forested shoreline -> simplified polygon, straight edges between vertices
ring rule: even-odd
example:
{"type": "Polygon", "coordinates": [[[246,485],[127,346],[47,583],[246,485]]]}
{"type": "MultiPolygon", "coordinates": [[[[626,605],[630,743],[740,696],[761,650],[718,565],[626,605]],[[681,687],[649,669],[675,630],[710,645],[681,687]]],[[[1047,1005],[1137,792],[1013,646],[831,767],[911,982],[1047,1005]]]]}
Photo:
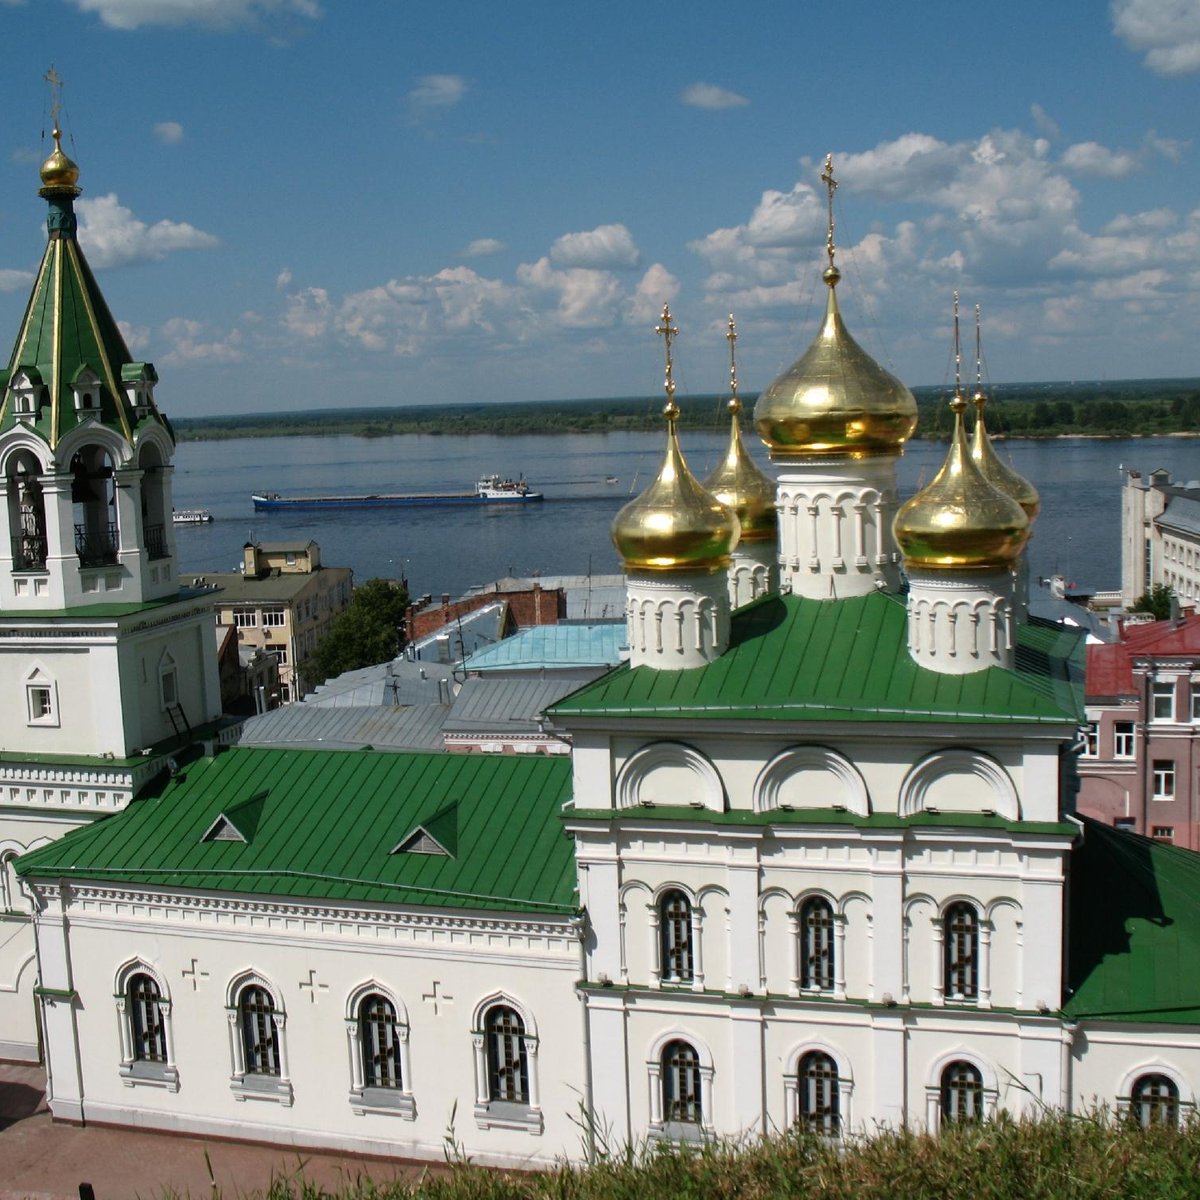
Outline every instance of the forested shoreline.
{"type": "MultiPolygon", "coordinates": [[[[296,412],[177,418],[172,424],[180,441],[261,437],[339,435],[372,438],[416,433],[437,436],[473,434],[513,435],[617,432],[656,429],[661,421],[661,396],[553,401],[324,409],[296,412]]],[[[1000,384],[989,390],[988,428],[998,436],[1040,438],[1083,436],[1120,438],[1200,433],[1200,378],[1090,383],[1000,384]]],[[[952,425],[946,388],[914,388],[920,414],[917,438],[945,439],[952,425]]],[[[687,429],[721,429],[728,420],[724,396],[704,395],[681,398],[681,425],[687,429]]],[[[756,396],[744,396],[748,419],[756,396]]]]}

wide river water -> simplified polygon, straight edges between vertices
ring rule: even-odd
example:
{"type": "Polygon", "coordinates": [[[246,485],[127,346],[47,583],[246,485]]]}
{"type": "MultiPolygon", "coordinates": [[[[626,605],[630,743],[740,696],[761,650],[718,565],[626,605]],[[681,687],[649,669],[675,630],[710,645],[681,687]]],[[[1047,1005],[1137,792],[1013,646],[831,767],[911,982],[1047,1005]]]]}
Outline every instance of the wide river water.
{"type": "MultiPolygon", "coordinates": [[[[210,525],[176,528],[179,560],[185,576],[236,569],[245,541],[317,540],[326,564],[352,566],[356,579],[407,577],[412,593],[458,593],[506,575],[612,573],[620,570],[609,536],[610,523],[621,506],[650,482],[662,458],[663,435],[640,433],[507,436],[288,437],[180,443],[173,491],[177,508],[206,507],[215,519],[210,525]],[[470,490],[479,476],[491,473],[524,477],[546,496],[545,504],[256,514],[250,493],[265,489],[286,495],[470,490]]],[[[1060,573],[1083,589],[1119,587],[1121,468],[1167,468],[1176,482],[1200,478],[1200,441],[1188,437],[1123,440],[1069,439],[996,443],[1001,456],[1039,488],[1043,505],[1029,549],[1033,577],[1060,573]]],[[[902,498],[930,479],[945,458],[946,444],[920,442],[909,445],[897,469],[902,498]]],[[[688,433],[683,446],[693,472],[703,478],[724,452],[727,434],[688,433]]],[[[771,474],[763,447],[752,447],[761,466],[771,474]]]]}

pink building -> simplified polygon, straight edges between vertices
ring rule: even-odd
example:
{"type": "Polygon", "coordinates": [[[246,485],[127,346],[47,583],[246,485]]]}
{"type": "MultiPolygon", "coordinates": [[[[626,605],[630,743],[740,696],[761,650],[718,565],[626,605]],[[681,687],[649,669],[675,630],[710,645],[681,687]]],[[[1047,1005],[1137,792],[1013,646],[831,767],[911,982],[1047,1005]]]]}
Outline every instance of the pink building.
{"type": "Polygon", "coordinates": [[[1088,646],[1085,690],[1088,723],[1084,728],[1084,748],[1078,763],[1081,783],[1077,809],[1085,815],[1193,850],[1200,850],[1200,757],[1197,752],[1200,735],[1200,615],[1124,627],[1120,643],[1088,646]]]}

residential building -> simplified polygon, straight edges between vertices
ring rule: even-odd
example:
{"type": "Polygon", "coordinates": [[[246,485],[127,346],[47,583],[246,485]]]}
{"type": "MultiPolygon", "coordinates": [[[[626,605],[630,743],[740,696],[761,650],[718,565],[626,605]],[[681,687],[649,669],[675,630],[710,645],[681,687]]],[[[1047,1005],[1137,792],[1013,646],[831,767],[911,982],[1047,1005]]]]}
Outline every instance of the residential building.
{"type": "Polygon", "coordinates": [[[1129,469],[1122,495],[1122,600],[1127,608],[1155,586],[1165,585],[1173,590],[1182,607],[1195,609],[1200,602],[1200,480],[1173,485],[1166,469],[1153,470],[1144,483],[1140,471],[1129,469]]]}
{"type": "Polygon", "coordinates": [[[1119,643],[1088,646],[1086,677],[1086,715],[1079,766],[1080,786],[1078,810],[1096,819],[1193,850],[1200,850],[1200,616],[1192,615],[1180,619],[1124,626],[1119,643]]]}
{"type": "Polygon", "coordinates": [[[302,698],[323,680],[308,678],[303,664],[326,633],[334,617],[349,605],[352,591],[352,569],[323,566],[318,542],[246,543],[240,572],[210,573],[189,579],[194,586],[219,589],[214,599],[218,624],[234,630],[244,666],[260,651],[273,654],[279,667],[279,703],[289,703],[302,698]]]}

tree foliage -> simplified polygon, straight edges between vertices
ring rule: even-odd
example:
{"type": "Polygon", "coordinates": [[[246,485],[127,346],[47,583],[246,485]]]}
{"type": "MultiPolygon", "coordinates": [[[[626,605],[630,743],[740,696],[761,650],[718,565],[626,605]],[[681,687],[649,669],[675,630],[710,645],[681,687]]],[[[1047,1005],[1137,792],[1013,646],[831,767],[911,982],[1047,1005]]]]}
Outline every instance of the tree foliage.
{"type": "Polygon", "coordinates": [[[308,680],[320,682],[348,671],[392,660],[404,646],[404,617],[409,601],[405,586],[383,579],[372,579],[354,589],[349,606],[332,621],[327,633],[303,665],[302,672],[308,680]]]}
{"type": "Polygon", "coordinates": [[[1168,584],[1154,584],[1150,590],[1146,592],[1131,606],[1130,611],[1136,613],[1147,613],[1153,615],[1155,620],[1166,620],[1171,616],[1174,593],[1172,588],[1168,584]]]}

